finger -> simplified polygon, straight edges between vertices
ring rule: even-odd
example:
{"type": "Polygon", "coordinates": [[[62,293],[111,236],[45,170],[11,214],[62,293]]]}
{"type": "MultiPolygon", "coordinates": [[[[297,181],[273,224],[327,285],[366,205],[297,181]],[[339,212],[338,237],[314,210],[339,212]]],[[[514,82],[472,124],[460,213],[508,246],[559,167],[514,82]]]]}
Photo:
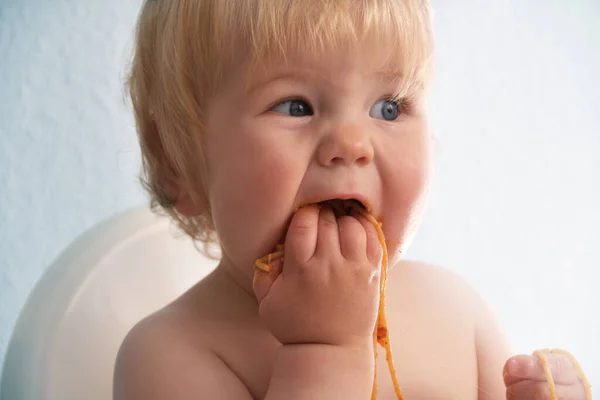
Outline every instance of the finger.
{"type": "Polygon", "coordinates": [[[259,303],[267,296],[270,289],[275,281],[281,273],[283,264],[281,259],[277,259],[271,263],[272,269],[270,272],[266,272],[257,268],[255,270],[253,280],[253,289],[256,297],[259,303]]]}
{"type": "Polygon", "coordinates": [[[356,218],[349,216],[344,216],[338,220],[339,244],[342,257],[348,260],[357,260],[366,258],[367,244],[367,238],[365,230],[361,224],[356,218]]]}
{"type": "Polygon", "coordinates": [[[319,216],[319,209],[315,206],[307,206],[298,210],[294,215],[291,221],[286,235],[285,246],[286,260],[292,260],[297,263],[305,263],[311,259],[315,253],[317,240],[317,232],[319,216]]]}
{"type": "MultiPolygon", "coordinates": [[[[524,380],[507,387],[506,394],[507,400],[515,399],[540,400],[552,400],[550,385],[546,381],[536,381],[524,380]]],[[[557,399],[570,400],[580,400],[585,399],[585,392],[581,384],[579,385],[556,385],[555,390],[555,395],[557,399]]]]}
{"type": "MultiPolygon", "coordinates": [[[[504,375],[505,385],[508,386],[521,380],[544,381],[548,381],[540,359],[536,356],[522,355],[518,355],[509,359],[505,365],[504,375]]],[[[548,361],[548,366],[552,374],[555,384],[568,385],[578,382],[579,378],[577,373],[569,358],[562,354],[545,353],[548,361]]]]}
{"type": "Polygon", "coordinates": [[[358,221],[362,226],[365,232],[366,236],[366,251],[368,260],[374,265],[378,266],[381,264],[383,253],[377,230],[369,220],[359,213],[354,210],[351,215],[358,220],[358,221]]]}
{"type": "Polygon", "coordinates": [[[556,348],[549,351],[554,354],[560,354],[566,357],[570,362],[573,366],[577,375],[577,377],[584,389],[586,399],[592,399],[591,385],[584,372],[578,360],[569,352],[563,349],[556,348]]]}
{"type": "Polygon", "coordinates": [[[323,206],[320,210],[318,222],[318,229],[316,250],[316,254],[339,254],[340,250],[338,227],[338,223],[331,207],[323,206]]]}

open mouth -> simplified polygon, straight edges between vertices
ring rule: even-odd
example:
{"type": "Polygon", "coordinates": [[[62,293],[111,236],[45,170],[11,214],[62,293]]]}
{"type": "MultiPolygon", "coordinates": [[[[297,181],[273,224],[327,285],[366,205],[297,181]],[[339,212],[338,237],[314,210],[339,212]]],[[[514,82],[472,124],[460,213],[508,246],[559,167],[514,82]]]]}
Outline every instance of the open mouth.
{"type": "Polygon", "coordinates": [[[323,206],[330,207],[333,211],[336,218],[341,218],[339,217],[350,215],[353,210],[357,209],[368,212],[369,211],[365,205],[360,201],[356,199],[345,199],[347,200],[339,199],[331,199],[329,200],[321,201],[317,203],[319,206],[323,206]]]}

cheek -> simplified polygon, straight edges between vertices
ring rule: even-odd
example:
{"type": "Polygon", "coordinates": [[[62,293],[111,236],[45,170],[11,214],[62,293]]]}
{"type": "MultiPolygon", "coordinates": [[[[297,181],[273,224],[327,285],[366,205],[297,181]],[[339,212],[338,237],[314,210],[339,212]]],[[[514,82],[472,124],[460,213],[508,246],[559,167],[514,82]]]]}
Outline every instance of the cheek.
{"type": "Polygon", "coordinates": [[[227,143],[222,148],[214,149],[213,155],[220,154],[220,157],[211,157],[208,190],[214,222],[218,232],[223,249],[236,265],[252,265],[254,259],[270,252],[282,234],[297,190],[298,178],[302,176],[293,166],[298,163],[291,159],[289,155],[277,152],[278,146],[259,140],[254,135],[252,140],[237,140],[233,143],[227,143]]]}
{"type": "Polygon", "coordinates": [[[428,196],[431,183],[432,173],[431,147],[429,137],[422,136],[417,138],[408,145],[401,147],[395,160],[390,161],[390,171],[387,175],[388,179],[382,183],[387,190],[386,201],[389,205],[385,208],[390,211],[386,217],[389,222],[387,228],[386,236],[389,240],[390,254],[405,249],[419,226],[428,196]]]}

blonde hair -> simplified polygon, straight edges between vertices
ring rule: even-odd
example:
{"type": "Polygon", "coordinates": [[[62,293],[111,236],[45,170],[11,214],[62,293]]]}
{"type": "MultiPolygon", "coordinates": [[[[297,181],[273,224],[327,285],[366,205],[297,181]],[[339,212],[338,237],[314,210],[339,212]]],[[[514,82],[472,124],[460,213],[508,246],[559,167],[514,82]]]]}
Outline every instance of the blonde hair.
{"type": "Polygon", "coordinates": [[[133,104],[143,161],[142,183],[150,194],[154,211],[163,210],[174,218],[185,232],[195,240],[208,245],[217,242],[206,193],[206,159],[203,149],[204,114],[208,102],[227,76],[227,72],[244,62],[248,71],[272,62],[283,61],[291,51],[301,54],[315,54],[358,44],[367,40],[389,50],[389,61],[394,70],[390,72],[398,78],[398,97],[406,95],[415,88],[427,86],[432,66],[433,42],[428,0],[147,0],[143,5],[138,21],[134,54],[127,83],[133,104]],[[194,202],[204,204],[208,209],[203,215],[186,217],[175,210],[178,190],[188,193],[194,202]]]}

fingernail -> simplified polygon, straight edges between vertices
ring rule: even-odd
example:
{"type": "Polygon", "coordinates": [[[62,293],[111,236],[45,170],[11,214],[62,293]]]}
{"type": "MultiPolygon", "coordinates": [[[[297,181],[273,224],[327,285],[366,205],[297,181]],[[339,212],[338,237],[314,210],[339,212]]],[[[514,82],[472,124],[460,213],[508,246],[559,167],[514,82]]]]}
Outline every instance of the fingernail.
{"type": "Polygon", "coordinates": [[[520,364],[517,360],[510,360],[507,365],[507,374],[512,376],[515,377],[519,377],[522,372],[523,372],[520,364]]]}

